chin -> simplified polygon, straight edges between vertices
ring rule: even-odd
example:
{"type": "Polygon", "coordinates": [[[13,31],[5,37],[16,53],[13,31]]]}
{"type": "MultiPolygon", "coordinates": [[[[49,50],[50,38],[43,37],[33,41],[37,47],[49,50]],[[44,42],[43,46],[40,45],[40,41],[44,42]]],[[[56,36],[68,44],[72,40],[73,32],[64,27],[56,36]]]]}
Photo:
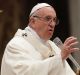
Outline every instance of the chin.
{"type": "Polygon", "coordinates": [[[53,37],[51,35],[49,38],[46,39],[49,40],[53,37]]]}

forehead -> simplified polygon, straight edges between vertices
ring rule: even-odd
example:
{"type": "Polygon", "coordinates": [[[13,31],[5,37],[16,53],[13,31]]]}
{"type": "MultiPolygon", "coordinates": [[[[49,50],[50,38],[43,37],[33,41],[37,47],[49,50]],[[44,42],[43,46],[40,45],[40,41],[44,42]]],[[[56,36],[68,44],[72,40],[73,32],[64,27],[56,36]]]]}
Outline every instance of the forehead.
{"type": "Polygon", "coordinates": [[[56,16],[56,12],[55,12],[54,8],[50,7],[44,7],[40,9],[35,12],[39,15],[45,16],[47,15],[50,16],[48,15],[55,17],[56,16]]]}

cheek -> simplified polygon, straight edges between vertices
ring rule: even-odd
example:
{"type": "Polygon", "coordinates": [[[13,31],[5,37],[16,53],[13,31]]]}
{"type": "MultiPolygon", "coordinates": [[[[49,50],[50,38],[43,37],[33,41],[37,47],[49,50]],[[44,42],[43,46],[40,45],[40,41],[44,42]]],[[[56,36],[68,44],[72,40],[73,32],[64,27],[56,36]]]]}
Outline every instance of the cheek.
{"type": "Polygon", "coordinates": [[[47,32],[48,28],[48,25],[44,23],[38,23],[36,26],[37,31],[43,34],[47,32]]]}
{"type": "Polygon", "coordinates": [[[41,29],[43,33],[47,33],[48,27],[46,26],[42,26],[41,29]]]}
{"type": "Polygon", "coordinates": [[[38,29],[43,31],[46,30],[47,26],[43,24],[42,24],[40,25],[39,25],[38,29]]]}

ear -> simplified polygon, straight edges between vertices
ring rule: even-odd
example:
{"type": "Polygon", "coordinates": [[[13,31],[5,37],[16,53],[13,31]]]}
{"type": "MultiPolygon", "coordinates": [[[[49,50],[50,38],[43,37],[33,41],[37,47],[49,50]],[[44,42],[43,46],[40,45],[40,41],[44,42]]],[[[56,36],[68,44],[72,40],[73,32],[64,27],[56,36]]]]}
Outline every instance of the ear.
{"type": "Polygon", "coordinates": [[[35,29],[35,23],[36,21],[34,17],[30,17],[29,20],[29,26],[34,29],[35,29]]]}
{"type": "Polygon", "coordinates": [[[31,24],[35,23],[36,19],[37,18],[31,17],[30,16],[29,23],[33,23],[31,24]]]}

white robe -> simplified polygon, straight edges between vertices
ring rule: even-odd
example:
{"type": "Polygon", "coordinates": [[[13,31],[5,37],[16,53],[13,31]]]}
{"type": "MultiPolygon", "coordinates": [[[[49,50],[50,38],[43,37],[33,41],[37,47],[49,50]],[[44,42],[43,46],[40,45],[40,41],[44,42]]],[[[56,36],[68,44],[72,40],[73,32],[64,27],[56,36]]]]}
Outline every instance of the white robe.
{"type": "Polygon", "coordinates": [[[52,51],[46,46],[38,39],[34,36],[32,34],[28,29],[25,33],[25,30],[23,30],[19,29],[13,38],[8,44],[6,47],[3,57],[1,67],[1,75],[76,75],[72,69],[70,67],[66,61],[67,60],[63,61],[62,62],[60,51],[61,51],[53,42],[49,40],[48,42],[50,45],[52,49],[52,51]],[[49,57],[49,56],[51,52],[53,52],[54,56],[53,57],[49,57]],[[27,37],[26,35],[27,33],[27,37]]]}

